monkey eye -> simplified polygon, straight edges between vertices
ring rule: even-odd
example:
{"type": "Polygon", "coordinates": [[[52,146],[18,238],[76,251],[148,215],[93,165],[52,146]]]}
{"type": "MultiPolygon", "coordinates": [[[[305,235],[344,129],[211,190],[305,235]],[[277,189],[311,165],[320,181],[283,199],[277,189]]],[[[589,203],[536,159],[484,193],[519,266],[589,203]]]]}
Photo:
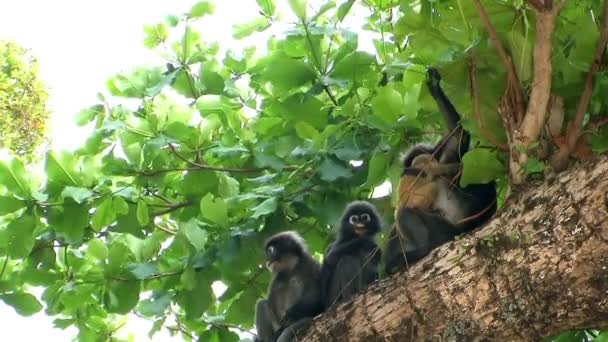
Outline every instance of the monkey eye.
{"type": "Polygon", "coordinates": [[[275,247],[273,246],[269,246],[267,249],[267,255],[269,258],[273,258],[276,254],[277,251],[275,247]]]}
{"type": "Polygon", "coordinates": [[[365,213],[361,215],[361,218],[362,222],[370,222],[371,218],[369,214],[365,213]]]}
{"type": "Polygon", "coordinates": [[[359,223],[359,216],[357,215],[351,215],[349,218],[349,223],[354,225],[355,224],[359,223]]]}

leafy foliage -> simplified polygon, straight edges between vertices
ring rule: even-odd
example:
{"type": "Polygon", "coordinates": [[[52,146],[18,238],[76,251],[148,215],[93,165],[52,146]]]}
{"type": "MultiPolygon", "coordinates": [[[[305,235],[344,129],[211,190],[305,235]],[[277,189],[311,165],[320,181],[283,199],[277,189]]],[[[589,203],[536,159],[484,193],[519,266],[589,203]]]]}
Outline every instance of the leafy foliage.
{"type": "MultiPolygon", "coordinates": [[[[467,184],[505,178],[505,156],[487,140],[487,133],[503,143],[505,139],[496,111],[507,78],[470,1],[424,1],[366,1],[367,10],[353,1],[328,2],[318,8],[298,0],[288,2],[296,23],[284,34],[270,37],[266,54],[257,53],[255,47],[221,53],[218,45],[201,41],[195,24],[214,12],[209,2],[198,3],[184,16],[168,16],[165,21],[145,28],[145,45],[160,52],[167,59],[167,67],[140,68],[111,78],[106,87],[119,104],[98,103],[82,111],[76,120],[82,125],[93,122],[96,130],[76,153],[47,153],[44,180],[36,179],[17,158],[0,164],[0,254],[3,260],[0,275],[0,299],[25,316],[41,310],[41,300],[58,327],[77,326],[82,342],[108,339],[119,326],[120,315],[132,312],[155,321],[151,336],[165,325],[188,340],[238,341],[234,329],[252,329],[254,302],[265,294],[269,277],[263,266],[262,240],[283,229],[300,230],[313,252],[322,253],[331,236],[331,229],[348,201],[370,197],[378,185],[388,182],[395,187],[398,182],[401,152],[416,141],[435,142],[443,130],[441,117],[424,84],[426,65],[438,66],[442,70],[444,88],[464,117],[466,128],[473,132],[476,148],[465,156],[463,182],[467,184]],[[374,39],[375,53],[359,49],[358,33],[348,30],[344,24],[351,16],[361,16],[369,10],[366,27],[379,35],[374,39]],[[480,118],[475,117],[469,89],[471,61],[480,77],[480,118]],[[46,288],[39,300],[26,292],[31,285],[46,288]],[[221,281],[226,291],[213,290],[221,281]]],[[[586,1],[587,6],[567,6],[557,32],[555,90],[566,99],[567,112],[572,112],[588,66],[586,52],[597,38],[597,28],[585,8],[597,9],[597,2],[586,1]]],[[[505,1],[486,1],[487,10],[502,39],[509,43],[523,80],[529,83],[532,45],[529,10],[505,1]]],[[[261,19],[234,27],[238,39],[273,27],[280,7],[271,0],[259,0],[261,19]]],[[[373,199],[391,224],[393,198],[387,196],[373,199]]],[[[591,117],[604,115],[606,100],[597,93],[591,117]]],[[[599,135],[593,144],[599,151],[606,143],[599,135]]]]}
{"type": "Polygon", "coordinates": [[[0,143],[0,147],[6,147],[16,154],[31,159],[36,148],[44,142],[46,131],[46,122],[50,114],[45,106],[49,96],[43,84],[38,78],[38,64],[28,51],[12,42],[0,41],[0,95],[0,143]]]}

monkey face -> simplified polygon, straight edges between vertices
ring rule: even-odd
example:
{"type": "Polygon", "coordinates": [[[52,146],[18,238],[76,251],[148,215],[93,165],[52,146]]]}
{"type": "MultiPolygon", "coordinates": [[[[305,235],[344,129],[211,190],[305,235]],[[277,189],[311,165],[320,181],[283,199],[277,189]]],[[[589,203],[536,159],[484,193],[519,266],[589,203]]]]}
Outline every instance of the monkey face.
{"type": "Polygon", "coordinates": [[[382,224],[379,215],[374,207],[369,203],[361,201],[357,201],[350,204],[347,208],[342,219],[342,234],[355,235],[357,236],[372,235],[376,234],[380,229],[382,224]]]}
{"type": "Polygon", "coordinates": [[[267,260],[266,265],[269,270],[274,273],[292,270],[296,265],[300,257],[305,250],[305,246],[302,238],[294,232],[284,232],[275,235],[266,241],[265,247],[267,260]]]}

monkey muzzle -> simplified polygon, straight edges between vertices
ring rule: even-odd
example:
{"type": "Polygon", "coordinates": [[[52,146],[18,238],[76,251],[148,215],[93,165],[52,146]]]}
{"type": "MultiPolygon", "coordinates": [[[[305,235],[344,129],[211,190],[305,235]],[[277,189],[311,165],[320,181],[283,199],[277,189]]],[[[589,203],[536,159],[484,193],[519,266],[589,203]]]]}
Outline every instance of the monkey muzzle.
{"type": "Polygon", "coordinates": [[[366,224],[358,223],[354,225],[354,230],[357,235],[364,235],[367,231],[367,227],[364,225],[366,224]]]}

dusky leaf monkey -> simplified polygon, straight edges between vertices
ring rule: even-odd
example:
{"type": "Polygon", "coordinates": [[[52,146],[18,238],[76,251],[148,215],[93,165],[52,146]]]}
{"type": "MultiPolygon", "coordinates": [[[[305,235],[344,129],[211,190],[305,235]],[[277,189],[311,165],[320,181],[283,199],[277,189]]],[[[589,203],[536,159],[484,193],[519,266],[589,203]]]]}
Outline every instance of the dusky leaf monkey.
{"type": "Polygon", "coordinates": [[[269,287],[267,299],[259,300],[256,305],[256,316],[257,342],[286,342],[294,340],[295,335],[300,329],[309,324],[313,317],[322,312],[320,276],[320,265],[308,252],[306,244],[299,234],[293,231],[286,231],[270,237],[265,243],[267,266],[273,275],[269,287]]]}
{"type": "Polygon", "coordinates": [[[398,202],[395,213],[395,222],[390,232],[385,255],[385,266],[387,274],[393,273],[405,265],[413,263],[427,255],[432,249],[454,238],[458,234],[475,229],[489,220],[496,211],[496,186],[494,181],[484,184],[472,184],[465,187],[460,186],[460,165],[463,155],[468,151],[471,139],[470,134],[460,124],[461,117],[443,91],[439,83],[441,79],[439,72],[433,68],[427,70],[427,85],[443,116],[449,131],[435,146],[421,144],[413,147],[406,155],[403,161],[403,172],[400,180],[398,202]]]}
{"type": "Polygon", "coordinates": [[[322,299],[324,307],[327,308],[337,302],[344,301],[363,290],[372,282],[378,279],[378,268],[381,258],[381,252],[373,237],[382,229],[382,220],[375,207],[370,203],[363,201],[354,201],[347,206],[340,220],[337,238],[333,243],[328,246],[321,269],[322,299]]]}

